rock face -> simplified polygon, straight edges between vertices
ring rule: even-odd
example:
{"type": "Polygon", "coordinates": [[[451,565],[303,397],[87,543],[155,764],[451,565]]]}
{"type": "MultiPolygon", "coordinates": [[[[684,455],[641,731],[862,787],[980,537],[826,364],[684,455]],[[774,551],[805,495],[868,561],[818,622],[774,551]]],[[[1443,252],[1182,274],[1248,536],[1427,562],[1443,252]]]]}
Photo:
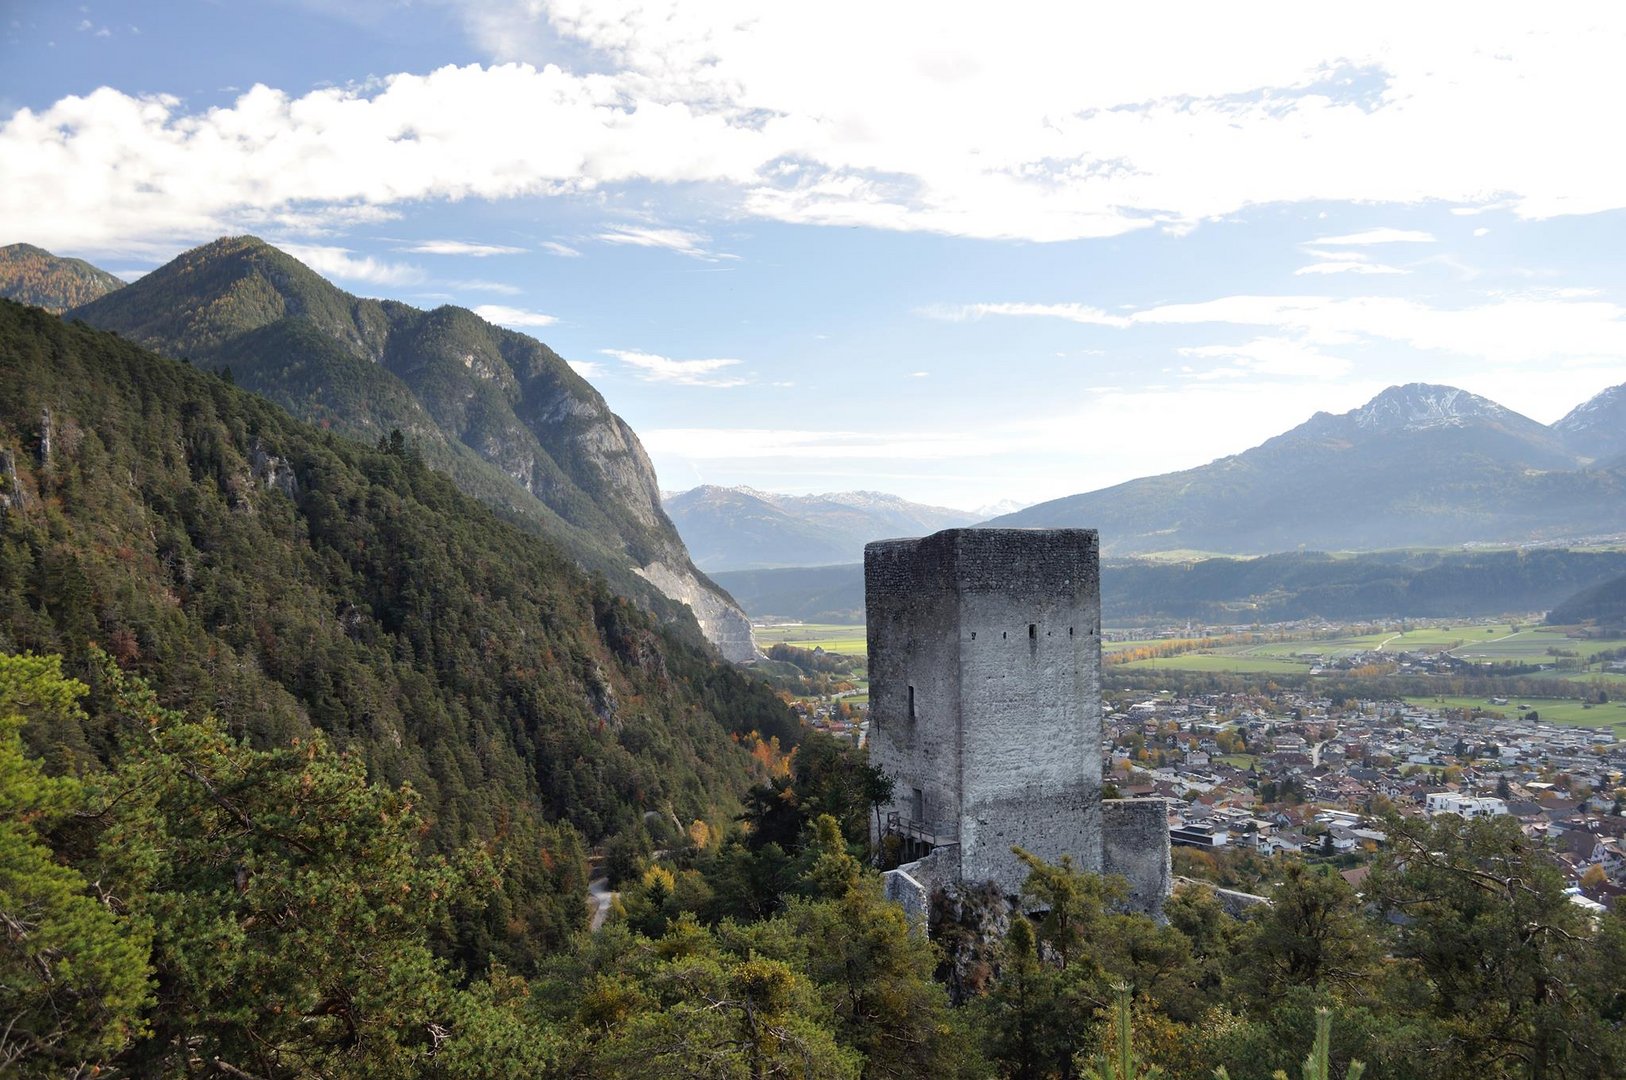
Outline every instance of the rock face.
{"type": "Polygon", "coordinates": [[[220,240],[185,253],[131,285],[71,312],[73,316],[201,366],[230,371],[232,380],[275,401],[298,417],[369,442],[401,432],[407,447],[476,496],[564,544],[584,567],[604,573],[616,588],[672,615],[679,611],[669,600],[688,605],[707,636],[734,660],[754,657],[748,620],[726,593],[697,573],[677,532],[662,510],[653,466],[634,432],[564,360],[538,340],[491,325],[466,309],[446,306],[428,312],[395,302],[363,299],[341,291],[285,253],[249,236],[220,240]]]}

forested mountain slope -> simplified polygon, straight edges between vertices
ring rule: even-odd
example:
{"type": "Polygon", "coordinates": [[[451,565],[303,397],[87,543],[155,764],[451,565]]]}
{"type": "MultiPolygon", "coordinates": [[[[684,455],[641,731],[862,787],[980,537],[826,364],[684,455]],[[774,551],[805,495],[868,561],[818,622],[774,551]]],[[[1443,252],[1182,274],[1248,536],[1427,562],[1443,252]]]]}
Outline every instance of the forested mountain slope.
{"type": "Polygon", "coordinates": [[[119,278],[80,259],[58,257],[43,249],[24,243],[0,247],[0,296],[41,307],[56,313],[90,302],[125,285],[119,278]]]}
{"type": "MultiPolygon", "coordinates": [[[[32,308],[0,301],[0,652],[59,652],[83,676],[93,642],[151,681],[166,702],[215,712],[231,731],[272,746],[320,728],[385,784],[412,783],[440,844],[499,833],[527,812],[573,824],[591,840],[638,823],[648,809],[688,820],[726,815],[751,775],[749,754],[735,739],[755,731],[793,741],[799,729],[776,697],[687,638],[591,580],[555,543],[504,522],[424,464],[403,444],[375,449],[318,431],[216,376],[32,308]]],[[[101,753],[105,733],[88,730],[52,733],[48,756],[63,768],[101,753]]]]}
{"type": "Polygon", "coordinates": [[[426,312],[397,302],[358,298],[337,288],[292,257],[252,237],[230,237],[187,252],[124,289],[74,310],[72,316],[206,368],[230,368],[234,380],[312,423],[369,442],[399,428],[430,465],[452,476],[460,488],[561,541],[583,565],[604,573],[620,591],[672,615],[660,596],[689,604],[706,635],[732,660],[754,656],[747,621],[730,598],[695,569],[675,529],[662,511],[654,470],[636,435],[559,355],[533,338],[494,326],[466,309],[448,306],[426,312]]]}

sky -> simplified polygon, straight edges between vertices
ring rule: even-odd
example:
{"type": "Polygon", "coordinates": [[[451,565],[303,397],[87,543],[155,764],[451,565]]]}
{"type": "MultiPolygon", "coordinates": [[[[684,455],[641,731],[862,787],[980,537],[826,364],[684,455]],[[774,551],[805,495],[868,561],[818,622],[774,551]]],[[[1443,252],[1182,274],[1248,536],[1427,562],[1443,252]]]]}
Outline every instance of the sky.
{"type": "Polygon", "coordinates": [[[1626,152],[1626,10],[1616,5],[1436,4],[1142,4],[671,0],[168,0],[162,3],[0,1],[0,243],[29,242],[132,278],[217,235],[253,232],[355,293],[430,307],[454,303],[545,341],[587,376],[641,436],[668,491],[710,482],[796,493],[869,489],[963,510],[1042,501],[1236,454],[1323,411],[1347,412],[1391,384],[1421,381],[1461,386],[1547,424],[1626,376],[1626,152]]]}

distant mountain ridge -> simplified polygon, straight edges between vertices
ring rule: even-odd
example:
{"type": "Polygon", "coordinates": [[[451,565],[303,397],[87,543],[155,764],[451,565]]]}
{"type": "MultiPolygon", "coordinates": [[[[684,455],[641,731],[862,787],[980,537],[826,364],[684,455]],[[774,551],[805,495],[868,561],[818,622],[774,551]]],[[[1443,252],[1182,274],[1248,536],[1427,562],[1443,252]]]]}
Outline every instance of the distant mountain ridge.
{"type": "Polygon", "coordinates": [[[858,491],[799,496],[760,491],[752,488],[707,485],[664,496],[664,505],[701,569],[708,571],[823,565],[861,560],[864,544],[877,539],[926,533],[974,523],[980,516],[973,512],[919,504],[882,492],[858,491]]]}
{"type": "Polygon", "coordinates": [[[1184,549],[1236,554],[1262,554],[1304,547],[1322,550],[1365,550],[1558,540],[1626,532],[1626,473],[1619,466],[1590,468],[1561,432],[1459,388],[1416,383],[1389,388],[1358,409],[1339,415],[1322,413],[1250,450],[1193,469],[1141,479],[1040,504],[987,522],[996,527],[1090,527],[1100,529],[1104,553],[1120,555],[1184,549]]]}
{"type": "Polygon", "coordinates": [[[358,298],[334,286],[287,254],[253,237],[228,237],[189,251],[130,285],[73,309],[69,315],[200,366],[229,370],[237,383],[267,397],[300,418],[352,437],[374,442],[398,429],[429,463],[451,475],[459,486],[514,518],[561,540],[586,567],[605,573],[619,590],[674,615],[668,599],[687,604],[706,635],[730,660],[756,656],[746,616],[720,588],[698,573],[660,503],[653,467],[635,433],[566,362],[540,341],[490,324],[466,309],[450,306],[424,311],[402,303],[358,298]]]}
{"type": "Polygon", "coordinates": [[[1552,426],[1553,430],[1573,453],[1608,465],[1608,460],[1626,455],[1626,383],[1605,390],[1578,406],[1552,426]]]}
{"type": "Polygon", "coordinates": [[[25,242],[0,247],[0,297],[43,308],[55,314],[92,301],[124,286],[124,282],[114,275],[80,259],[60,257],[25,242]]]}
{"type": "MultiPolygon", "coordinates": [[[[1208,625],[1264,623],[1305,619],[1455,618],[1540,611],[1558,605],[1549,621],[1568,623],[1626,615],[1626,551],[1537,549],[1475,552],[1384,551],[1338,556],[1320,552],[1284,553],[1252,558],[1220,557],[1182,561],[1124,558],[1102,560],[1102,616],[1116,626],[1194,619],[1208,625]]],[[[756,619],[779,618],[815,623],[861,624],[864,620],[864,567],[856,565],[721,572],[716,576],[756,619]]]]}

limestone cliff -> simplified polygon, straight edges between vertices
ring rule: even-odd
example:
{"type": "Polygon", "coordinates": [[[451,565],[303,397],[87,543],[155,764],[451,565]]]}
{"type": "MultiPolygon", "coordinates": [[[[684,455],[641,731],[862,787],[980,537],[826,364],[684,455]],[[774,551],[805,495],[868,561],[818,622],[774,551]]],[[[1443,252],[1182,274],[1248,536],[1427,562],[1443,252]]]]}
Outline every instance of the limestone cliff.
{"type": "Polygon", "coordinates": [[[370,442],[401,430],[410,448],[469,492],[561,543],[587,568],[603,573],[616,588],[675,618],[687,604],[705,636],[733,661],[753,658],[748,619],[728,595],[697,572],[681,539],[660,506],[659,487],[650,461],[633,430],[611,411],[601,395],[546,345],[528,336],[496,327],[466,309],[449,306],[425,311],[400,303],[359,298],[340,290],[288,255],[250,236],[220,240],[183,254],[130,286],[74,310],[71,315],[204,367],[230,368],[234,381],[275,401],[298,417],[370,442]]]}

